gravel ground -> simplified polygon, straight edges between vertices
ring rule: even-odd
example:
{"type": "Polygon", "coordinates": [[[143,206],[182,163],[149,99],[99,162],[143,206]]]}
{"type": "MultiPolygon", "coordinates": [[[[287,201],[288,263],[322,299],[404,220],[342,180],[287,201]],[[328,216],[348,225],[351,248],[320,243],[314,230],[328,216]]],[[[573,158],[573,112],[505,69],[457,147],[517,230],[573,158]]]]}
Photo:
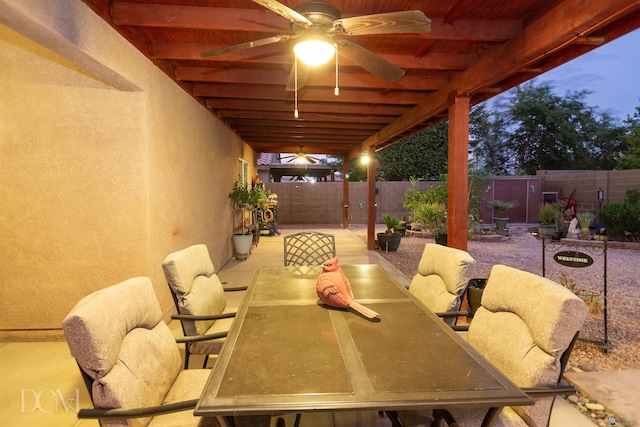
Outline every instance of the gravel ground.
{"type": "MultiPolygon", "coordinates": [[[[640,265],[640,250],[609,248],[607,252],[607,280],[608,352],[604,352],[601,346],[582,341],[577,342],[569,362],[574,366],[585,366],[599,370],[632,369],[640,368],[640,265]]],[[[526,227],[514,228],[510,230],[511,235],[503,237],[501,241],[469,241],[467,250],[476,261],[474,277],[488,277],[491,267],[496,264],[502,264],[537,274],[542,275],[542,242],[527,232],[526,227]]],[[[592,252],[586,248],[580,247],[576,250],[589,254],[594,260],[594,265],[584,268],[570,268],[561,266],[552,260],[553,253],[568,248],[562,247],[548,252],[545,257],[546,277],[559,282],[562,273],[576,284],[576,289],[595,292],[604,290],[604,257],[602,253],[592,252]]],[[[381,252],[382,256],[411,278],[416,274],[418,264],[425,244],[434,239],[405,236],[396,252],[381,252]]],[[[597,340],[604,339],[604,317],[602,313],[589,313],[580,336],[597,340]]],[[[354,230],[359,237],[365,239],[366,232],[354,230]]]]}

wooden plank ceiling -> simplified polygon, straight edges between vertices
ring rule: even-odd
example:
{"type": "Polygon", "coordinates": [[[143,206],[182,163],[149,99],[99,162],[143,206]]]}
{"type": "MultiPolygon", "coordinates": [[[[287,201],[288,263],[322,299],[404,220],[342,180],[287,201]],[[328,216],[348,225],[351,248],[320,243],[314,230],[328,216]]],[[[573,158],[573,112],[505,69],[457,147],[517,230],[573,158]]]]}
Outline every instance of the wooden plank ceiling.
{"type": "MultiPolygon", "coordinates": [[[[250,0],[83,0],[161,69],[258,152],[296,152],[302,143],[306,153],[355,156],[372,146],[379,149],[446,118],[448,106],[453,95],[470,95],[472,105],[479,103],[640,27],[640,0],[427,0],[326,0],[340,10],[343,18],[396,11],[421,10],[431,21],[431,32],[418,34],[336,35],[334,40],[347,39],[376,53],[405,71],[404,78],[389,84],[339,55],[339,96],[333,95],[336,81],[335,61],[311,70],[305,86],[298,91],[299,118],[294,118],[294,93],[285,89],[294,60],[290,42],[279,42],[207,58],[202,52],[279,35],[295,35],[287,19],[250,0]]],[[[306,0],[280,0],[282,4],[294,9],[306,0]]]]}

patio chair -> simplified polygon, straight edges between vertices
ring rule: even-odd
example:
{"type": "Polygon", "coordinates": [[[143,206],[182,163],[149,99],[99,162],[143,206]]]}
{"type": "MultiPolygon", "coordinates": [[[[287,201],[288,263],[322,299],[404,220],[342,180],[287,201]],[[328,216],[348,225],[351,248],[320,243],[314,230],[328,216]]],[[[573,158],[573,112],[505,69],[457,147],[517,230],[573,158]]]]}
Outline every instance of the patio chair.
{"type": "Polygon", "coordinates": [[[190,355],[195,354],[204,356],[203,368],[207,366],[209,355],[219,353],[236,314],[236,308],[228,307],[225,291],[239,291],[246,290],[246,286],[224,288],[222,283],[216,274],[206,245],[202,244],[197,244],[168,255],[163,262],[162,267],[172,295],[178,314],[172,316],[172,319],[180,320],[185,340],[185,355],[184,368],[188,368],[190,355]]]}
{"type": "Polygon", "coordinates": [[[427,243],[423,251],[418,267],[418,271],[410,283],[409,292],[415,296],[428,308],[443,318],[449,325],[455,325],[458,316],[466,315],[466,312],[459,311],[463,295],[472,276],[475,260],[465,251],[437,244],[427,243]]]}
{"type": "Polygon", "coordinates": [[[320,266],[327,260],[336,256],[335,235],[312,231],[304,231],[284,236],[284,266],[320,266]]]}
{"type": "Polygon", "coordinates": [[[99,420],[101,426],[127,426],[167,425],[197,426],[200,419],[193,416],[193,410],[209,376],[210,369],[181,370],[181,356],[173,336],[167,325],[162,319],[162,313],[149,277],[137,277],[97,291],[81,299],[65,318],[62,327],[71,352],[78,364],[95,409],[81,409],[77,416],[82,419],[90,418],[99,420]]]}
{"type": "Polygon", "coordinates": [[[506,407],[501,411],[490,411],[486,414],[479,410],[407,411],[398,413],[403,426],[429,425],[432,420],[439,427],[444,420],[450,425],[469,426],[491,421],[496,423],[481,425],[548,427],[554,396],[576,392],[573,387],[562,383],[561,378],[578,334],[584,322],[588,309],[587,305],[571,291],[552,281],[537,275],[501,265],[494,265],[483,294],[481,307],[477,310],[468,330],[467,338],[469,343],[535,401],[533,406],[506,407]]]}

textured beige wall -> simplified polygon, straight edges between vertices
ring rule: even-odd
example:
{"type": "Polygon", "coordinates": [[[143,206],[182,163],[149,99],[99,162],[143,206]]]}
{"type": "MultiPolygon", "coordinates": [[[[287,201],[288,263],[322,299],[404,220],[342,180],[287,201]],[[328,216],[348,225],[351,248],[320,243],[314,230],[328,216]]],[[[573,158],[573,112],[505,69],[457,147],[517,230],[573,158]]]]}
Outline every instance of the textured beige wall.
{"type": "Polygon", "coordinates": [[[80,298],[95,290],[137,275],[151,277],[164,312],[171,312],[173,304],[161,271],[161,262],[168,253],[194,243],[207,243],[217,269],[230,258],[231,208],[227,194],[236,175],[237,158],[243,157],[253,165],[255,153],[78,0],[61,2],[0,0],[0,18],[11,16],[10,23],[0,24],[0,237],[0,338],[38,339],[59,335],[60,321],[80,298]],[[17,10],[6,9],[18,5],[17,10]]]}

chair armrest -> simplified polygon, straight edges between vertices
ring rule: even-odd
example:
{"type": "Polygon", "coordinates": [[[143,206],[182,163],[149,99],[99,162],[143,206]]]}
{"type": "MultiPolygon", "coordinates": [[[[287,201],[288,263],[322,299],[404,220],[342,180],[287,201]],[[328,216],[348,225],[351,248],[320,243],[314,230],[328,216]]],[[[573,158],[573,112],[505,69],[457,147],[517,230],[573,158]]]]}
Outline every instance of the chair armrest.
{"type": "Polygon", "coordinates": [[[226,282],[220,282],[222,283],[224,291],[242,291],[247,290],[248,286],[247,285],[235,286],[231,286],[227,287],[223,285],[225,285],[229,283],[225,281],[226,282]]]}
{"type": "Polygon", "coordinates": [[[114,409],[103,408],[85,409],[81,409],[78,413],[78,419],[97,419],[134,418],[146,417],[194,409],[198,401],[198,399],[191,400],[162,405],[141,408],[129,409],[120,408],[114,409]]]}
{"type": "Polygon", "coordinates": [[[201,335],[188,336],[184,337],[176,337],[175,339],[177,343],[189,343],[205,341],[222,338],[226,337],[228,335],[228,331],[223,331],[225,332],[220,332],[211,334],[201,335]]]}
{"type": "Polygon", "coordinates": [[[466,325],[450,325],[451,329],[458,332],[464,332],[468,331],[469,325],[465,324],[466,325]]]}
{"type": "Polygon", "coordinates": [[[175,314],[171,316],[172,319],[179,320],[190,320],[194,321],[207,320],[215,320],[235,317],[237,313],[235,312],[226,313],[207,315],[199,315],[179,314],[175,314]]]}
{"type": "Polygon", "coordinates": [[[448,312],[436,312],[435,314],[439,317],[445,318],[450,317],[458,317],[467,316],[467,317],[471,314],[467,311],[450,311],[448,312]]]}

